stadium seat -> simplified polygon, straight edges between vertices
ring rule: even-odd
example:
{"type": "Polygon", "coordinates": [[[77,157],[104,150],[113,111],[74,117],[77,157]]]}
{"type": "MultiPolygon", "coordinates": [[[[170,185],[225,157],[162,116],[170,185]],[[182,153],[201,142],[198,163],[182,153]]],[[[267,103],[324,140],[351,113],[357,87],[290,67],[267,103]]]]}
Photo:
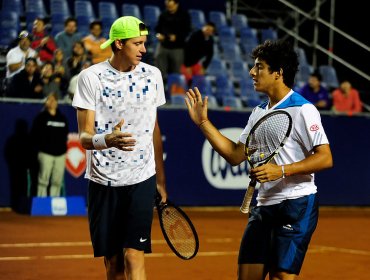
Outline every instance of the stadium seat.
{"type": "Polygon", "coordinates": [[[10,29],[14,29],[14,28],[18,31],[20,31],[20,20],[18,15],[13,11],[2,11],[4,10],[0,11],[0,28],[6,30],[10,29]]]}
{"type": "Polygon", "coordinates": [[[0,47],[1,53],[5,52],[9,47],[11,43],[15,41],[17,39],[19,31],[15,28],[8,28],[6,29],[0,28],[0,47]]]}
{"type": "Polygon", "coordinates": [[[241,59],[240,60],[236,60],[231,62],[230,65],[230,75],[233,81],[237,82],[243,79],[247,79],[250,78],[249,75],[249,68],[247,64],[241,59]]]}
{"type": "Polygon", "coordinates": [[[320,65],[319,67],[319,71],[322,76],[322,80],[323,86],[326,86],[328,90],[330,90],[339,87],[339,83],[336,71],[334,67],[330,65],[320,65]]]}
{"type": "Polygon", "coordinates": [[[51,17],[51,35],[54,36],[60,32],[64,30],[64,22],[67,17],[69,17],[64,14],[52,14],[51,17]]]}
{"type": "Polygon", "coordinates": [[[82,16],[91,18],[95,19],[95,13],[92,4],[93,3],[88,0],[78,0],[74,2],[74,14],[75,18],[82,16]]]}
{"type": "Polygon", "coordinates": [[[244,106],[246,106],[252,108],[260,104],[262,101],[261,97],[259,93],[255,91],[252,80],[250,79],[243,79],[239,81],[240,93],[240,98],[244,106]]]}
{"type": "Polygon", "coordinates": [[[90,34],[90,24],[93,20],[94,22],[94,18],[89,16],[90,15],[80,15],[76,17],[77,23],[78,31],[82,36],[86,36],[86,35],[90,34]]]}
{"type": "Polygon", "coordinates": [[[71,14],[68,2],[67,0],[50,0],[50,13],[51,15],[56,14],[63,14],[67,17],[71,16],[71,14]]]}
{"type": "Polygon", "coordinates": [[[188,86],[184,75],[179,73],[169,73],[167,77],[167,91],[168,95],[184,95],[188,88],[188,86]]]}
{"type": "Polygon", "coordinates": [[[3,11],[10,12],[16,12],[16,14],[20,16],[24,16],[24,8],[22,0],[3,0],[2,2],[2,6],[1,10],[3,11]]]}
{"type": "Polygon", "coordinates": [[[303,85],[307,83],[310,75],[313,71],[313,67],[311,65],[307,64],[299,64],[298,71],[296,75],[295,81],[295,85],[299,88],[301,88],[303,85]]]}
{"type": "Polygon", "coordinates": [[[228,75],[227,74],[223,74],[216,77],[215,84],[215,90],[214,94],[217,99],[217,100],[221,106],[223,104],[222,101],[222,100],[224,96],[235,96],[235,89],[232,81],[230,80],[228,75]]]}
{"type": "Polygon", "coordinates": [[[240,48],[238,44],[226,44],[222,46],[222,56],[224,61],[229,64],[235,61],[242,61],[242,56],[240,48]]]}
{"type": "Polygon", "coordinates": [[[205,24],[206,23],[205,16],[203,10],[195,9],[189,9],[188,11],[190,15],[192,28],[193,30],[197,30],[202,28],[205,24]]]}
{"type": "Polygon", "coordinates": [[[155,5],[144,5],[143,8],[143,13],[144,19],[143,17],[144,22],[149,28],[150,30],[154,30],[155,26],[156,27],[161,11],[160,7],[155,5]]]}
{"type": "Polygon", "coordinates": [[[140,19],[142,19],[140,10],[139,5],[135,4],[124,3],[123,5],[122,3],[122,15],[125,16],[132,16],[136,17],[140,19]]]}
{"type": "MultiPolygon", "coordinates": [[[[43,0],[25,0],[25,12],[38,12],[44,16],[42,17],[46,17],[47,15],[46,8],[44,4],[43,0]]],[[[11,1],[13,0],[8,0],[11,1]]]]}
{"type": "Polygon", "coordinates": [[[223,96],[222,99],[222,105],[223,107],[227,107],[237,109],[239,109],[243,108],[242,102],[241,102],[240,98],[236,96],[232,96],[228,95],[229,96],[223,96]]]}
{"type": "Polygon", "coordinates": [[[201,93],[202,95],[213,96],[212,84],[210,80],[210,79],[206,78],[208,77],[204,75],[193,75],[191,83],[191,86],[192,88],[197,87],[201,93]]]}
{"type": "Polygon", "coordinates": [[[242,14],[232,14],[231,17],[231,27],[232,25],[235,29],[238,36],[239,35],[242,28],[247,27],[248,25],[248,20],[246,15],[242,14]]]}
{"type": "Polygon", "coordinates": [[[228,25],[226,20],[226,16],[224,12],[220,11],[215,11],[211,10],[210,12],[209,10],[208,17],[209,21],[213,22],[215,24],[218,34],[218,30],[223,26],[227,26],[228,25]]]}
{"type": "Polygon", "coordinates": [[[210,76],[213,80],[216,76],[222,75],[226,75],[224,74],[228,72],[225,62],[221,60],[221,59],[217,57],[213,57],[211,61],[206,70],[206,74],[210,76]]]}
{"type": "Polygon", "coordinates": [[[266,41],[267,40],[274,40],[278,39],[278,34],[276,30],[271,28],[265,28],[260,30],[261,34],[261,41],[262,43],[266,41]]]}
{"type": "Polygon", "coordinates": [[[108,19],[117,19],[118,17],[118,13],[116,5],[114,2],[101,1],[99,2],[98,3],[98,13],[99,17],[101,20],[108,19]]]}
{"type": "Polygon", "coordinates": [[[218,37],[220,45],[235,44],[237,43],[236,36],[236,32],[234,27],[230,26],[223,26],[218,29],[218,37]]]}
{"type": "Polygon", "coordinates": [[[306,53],[304,49],[298,47],[296,50],[296,51],[298,55],[298,60],[300,65],[307,65],[308,63],[306,53]]]}

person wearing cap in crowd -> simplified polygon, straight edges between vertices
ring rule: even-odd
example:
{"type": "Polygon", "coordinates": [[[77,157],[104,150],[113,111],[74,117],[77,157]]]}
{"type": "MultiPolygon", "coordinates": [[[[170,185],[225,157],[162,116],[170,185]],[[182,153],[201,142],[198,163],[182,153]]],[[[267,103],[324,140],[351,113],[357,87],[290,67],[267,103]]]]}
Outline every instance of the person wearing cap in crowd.
{"type": "Polygon", "coordinates": [[[144,253],[151,253],[151,231],[155,196],[157,191],[161,196],[164,203],[167,198],[163,158],[163,151],[161,134],[157,119],[157,107],[166,103],[162,75],[159,69],[141,61],[146,51],[145,45],[148,33],[148,29],[142,21],[133,16],[124,16],[115,20],[110,29],[109,39],[100,46],[103,50],[110,46],[113,53],[110,59],[93,65],[82,71],[79,76],[72,104],[76,108],[80,141],[87,154],[87,167],[85,176],[88,180],[88,213],[91,239],[95,257],[104,257],[107,279],[146,279],[144,260],[144,253]]]}
{"type": "Polygon", "coordinates": [[[24,68],[26,59],[30,57],[37,57],[37,52],[31,48],[31,38],[30,34],[26,31],[21,31],[18,37],[18,44],[15,48],[10,49],[6,56],[6,78],[9,79],[24,68]]]}

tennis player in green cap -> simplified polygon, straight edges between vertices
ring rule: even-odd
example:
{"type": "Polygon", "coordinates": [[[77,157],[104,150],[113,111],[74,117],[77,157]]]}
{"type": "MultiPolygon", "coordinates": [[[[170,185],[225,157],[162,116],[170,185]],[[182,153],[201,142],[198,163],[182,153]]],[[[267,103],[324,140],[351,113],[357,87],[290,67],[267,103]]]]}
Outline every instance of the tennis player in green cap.
{"type": "Polygon", "coordinates": [[[161,73],[158,68],[141,62],[146,50],[145,45],[149,31],[143,22],[133,16],[125,16],[118,19],[112,24],[108,40],[101,45],[102,49],[111,47],[113,52],[112,57],[106,61],[91,66],[80,73],[72,105],[76,107],[80,141],[86,150],[87,164],[85,176],[88,180],[88,215],[91,239],[95,257],[104,257],[107,279],[146,279],[144,260],[144,253],[151,253],[151,232],[155,194],[157,190],[162,197],[162,202],[166,201],[167,195],[166,191],[161,134],[157,119],[157,108],[165,103],[164,87],[161,73]]]}

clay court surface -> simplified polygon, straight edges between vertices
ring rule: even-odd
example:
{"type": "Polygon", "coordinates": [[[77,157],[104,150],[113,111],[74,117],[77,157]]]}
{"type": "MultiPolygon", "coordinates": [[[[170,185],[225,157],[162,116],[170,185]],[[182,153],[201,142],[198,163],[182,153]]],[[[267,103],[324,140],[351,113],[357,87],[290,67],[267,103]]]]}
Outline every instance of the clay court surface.
{"type": "MultiPolygon", "coordinates": [[[[88,280],[105,280],[103,260],[99,258],[93,258],[89,237],[86,217],[34,217],[18,214],[4,208],[0,212],[0,279],[9,280],[88,280]]],[[[194,259],[186,261],[180,259],[171,252],[162,237],[156,215],[154,220],[152,237],[153,241],[153,253],[146,257],[148,280],[236,280],[237,256],[240,239],[247,221],[246,215],[239,213],[237,208],[184,208],[197,229],[200,240],[200,251],[194,259]]],[[[315,233],[300,275],[295,279],[306,280],[328,280],[341,279],[366,280],[370,279],[370,208],[334,208],[322,207],[318,227],[315,233]]]]}

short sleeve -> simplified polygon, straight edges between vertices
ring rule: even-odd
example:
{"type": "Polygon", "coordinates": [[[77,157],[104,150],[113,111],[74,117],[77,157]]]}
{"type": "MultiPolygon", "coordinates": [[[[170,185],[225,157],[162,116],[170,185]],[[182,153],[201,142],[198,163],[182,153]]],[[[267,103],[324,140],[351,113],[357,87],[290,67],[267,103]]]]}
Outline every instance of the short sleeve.
{"type": "Polygon", "coordinates": [[[91,72],[86,69],[80,73],[77,79],[77,84],[76,91],[73,98],[72,106],[76,108],[81,108],[95,111],[96,105],[96,95],[97,91],[100,91],[99,80],[95,73],[91,72]]]}

